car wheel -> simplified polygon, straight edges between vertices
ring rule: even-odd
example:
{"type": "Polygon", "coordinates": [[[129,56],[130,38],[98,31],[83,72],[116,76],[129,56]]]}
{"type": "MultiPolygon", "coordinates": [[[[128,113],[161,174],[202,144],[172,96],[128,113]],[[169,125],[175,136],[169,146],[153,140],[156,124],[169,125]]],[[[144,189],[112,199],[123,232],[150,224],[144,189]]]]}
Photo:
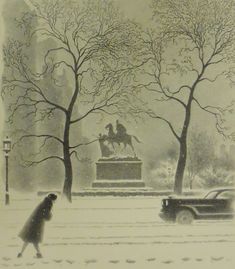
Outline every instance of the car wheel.
{"type": "Polygon", "coordinates": [[[176,222],[179,224],[191,224],[193,222],[194,218],[194,217],[191,211],[186,209],[182,209],[184,210],[181,210],[177,213],[176,218],[176,222]]]}

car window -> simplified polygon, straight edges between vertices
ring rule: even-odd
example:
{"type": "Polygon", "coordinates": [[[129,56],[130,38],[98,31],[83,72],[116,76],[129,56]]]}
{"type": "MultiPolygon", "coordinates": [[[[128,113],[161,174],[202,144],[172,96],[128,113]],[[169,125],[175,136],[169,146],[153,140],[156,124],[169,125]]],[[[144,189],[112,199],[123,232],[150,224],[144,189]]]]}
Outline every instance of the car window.
{"type": "Polygon", "coordinates": [[[219,194],[218,194],[217,198],[233,199],[235,199],[235,191],[229,190],[225,191],[224,191],[219,194]]]}
{"type": "Polygon", "coordinates": [[[218,192],[219,191],[212,191],[208,193],[204,198],[209,199],[214,199],[218,192]]]}

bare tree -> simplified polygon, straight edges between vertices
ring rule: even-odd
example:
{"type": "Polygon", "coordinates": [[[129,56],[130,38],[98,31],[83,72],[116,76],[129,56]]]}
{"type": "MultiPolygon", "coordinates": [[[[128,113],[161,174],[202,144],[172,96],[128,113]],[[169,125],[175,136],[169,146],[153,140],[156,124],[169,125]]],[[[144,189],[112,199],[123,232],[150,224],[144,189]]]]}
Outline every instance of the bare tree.
{"type": "Polygon", "coordinates": [[[225,77],[230,78],[233,69],[230,63],[234,60],[235,28],[235,2],[232,0],[225,1],[215,0],[153,0],[152,7],[154,14],[155,29],[147,31],[143,38],[145,43],[145,50],[143,56],[147,63],[140,74],[141,82],[134,86],[136,91],[143,92],[142,96],[150,94],[149,109],[146,109],[147,101],[144,107],[139,107],[133,106],[132,111],[134,114],[143,115],[143,112],[154,119],[160,120],[166,123],[174,137],[179,142],[179,155],[175,178],[174,192],[180,194],[182,191],[182,185],[187,157],[187,144],[188,132],[192,116],[194,105],[208,114],[215,118],[217,131],[224,136],[226,132],[226,128],[224,124],[224,114],[230,107],[223,108],[224,105],[212,104],[205,103],[204,94],[205,88],[211,88],[214,83],[225,77]],[[168,106],[163,110],[168,112],[174,110],[175,119],[171,120],[169,114],[161,114],[155,109],[164,105],[168,106]],[[175,120],[177,114],[180,121],[175,120]]]}
{"type": "Polygon", "coordinates": [[[73,179],[72,156],[78,156],[78,147],[92,143],[92,141],[84,143],[78,139],[76,143],[71,142],[71,136],[74,131],[75,126],[92,114],[101,114],[106,113],[112,115],[124,113],[120,108],[124,108],[134,97],[126,86],[132,75],[136,61],[132,55],[138,55],[138,28],[136,24],[124,19],[112,2],[104,0],[95,1],[91,0],[82,2],[69,0],[42,0],[38,1],[30,0],[31,12],[26,12],[17,22],[25,36],[25,42],[10,39],[4,47],[5,75],[3,89],[3,94],[9,94],[15,97],[14,101],[10,105],[9,122],[13,122],[19,114],[23,115],[24,119],[35,124],[42,124],[45,120],[52,118],[51,124],[63,126],[61,135],[55,129],[55,133],[42,132],[32,133],[28,132],[20,137],[19,143],[33,138],[41,141],[39,152],[45,154],[41,158],[28,161],[28,165],[35,165],[50,160],[57,160],[63,163],[65,171],[65,177],[63,189],[63,193],[71,202],[71,192],[73,179]],[[36,68],[30,65],[30,58],[29,49],[33,45],[37,51],[37,63],[36,68]],[[48,144],[53,141],[62,150],[56,154],[46,151],[48,144]],[[45,50],[40,50],[39,43],[46,39],[50,45],[45,50]],[[58,73],[65,72],[68,84],[64,84],[63,78],[58,73]],[[62,91],[64,98],[58,98],[62,91]]]}

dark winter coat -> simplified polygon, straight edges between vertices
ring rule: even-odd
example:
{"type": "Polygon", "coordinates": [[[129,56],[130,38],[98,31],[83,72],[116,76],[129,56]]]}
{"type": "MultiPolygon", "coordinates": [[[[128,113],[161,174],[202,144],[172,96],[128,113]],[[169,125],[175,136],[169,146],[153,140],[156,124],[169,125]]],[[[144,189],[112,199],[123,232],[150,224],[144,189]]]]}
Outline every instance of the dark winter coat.
{"type": "Polygon", "coordinates": [[[42,242],[45,221],[50,220],[52,216],[51,211],[53,203],[52,202],[50,198],[46,197],[36,208],[30,216],[29,218],[26,222],[24,226],[19,234],[19,237],[25,242],[34,243],[38,243],[42,242]]]}

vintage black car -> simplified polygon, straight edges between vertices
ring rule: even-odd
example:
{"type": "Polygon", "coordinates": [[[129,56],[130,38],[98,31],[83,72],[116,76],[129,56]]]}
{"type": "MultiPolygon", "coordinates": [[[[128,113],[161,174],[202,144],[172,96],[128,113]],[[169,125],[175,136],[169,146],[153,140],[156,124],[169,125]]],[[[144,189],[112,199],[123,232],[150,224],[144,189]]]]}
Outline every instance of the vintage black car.
{"type": "Polygon", "coordinates": [[[170,197],[162,200],[162,206],[161,213],[159,214],[162,219],[166,221],[172,221],[181,224],[191,224],[194,219],[200,220],[201,219],[232,219],[235,213],[234,209],[235,205],[235,188],[225,188],[213,190],[208,193],[202,198],[182,198],[170,197]]]}

